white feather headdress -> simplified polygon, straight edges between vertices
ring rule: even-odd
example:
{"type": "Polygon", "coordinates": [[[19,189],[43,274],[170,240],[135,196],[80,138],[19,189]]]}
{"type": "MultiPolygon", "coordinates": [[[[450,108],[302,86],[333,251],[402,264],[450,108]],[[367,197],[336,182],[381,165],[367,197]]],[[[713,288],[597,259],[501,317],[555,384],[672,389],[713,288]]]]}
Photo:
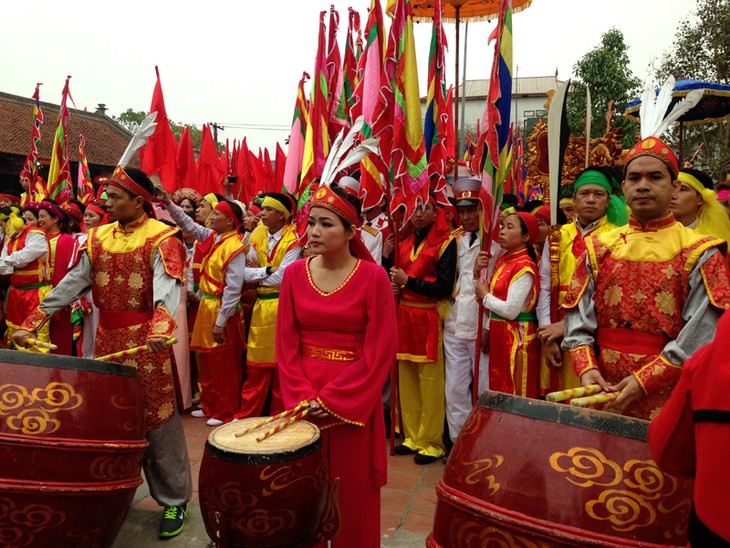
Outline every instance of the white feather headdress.
{"type": "Polygon", "coordinates": [[[692,90],[668,112],[673,98],[672,94],[676,82],[674,77],[670,75],[657,94],[653,87],[646,88],[642,94],[640,110],[641,138],[645,139],[649,137],[661,138],[663,133],[684,114],[696,106],[699,102],[704,92],[703,90],[692,90]]]}
{"type": "Polygon", "coordinates": [[[138,149],[145,145],[146,141],[154,132],[157,125],[155,121],[158,112],[152,112],[144,118],[137,129],[125,150],[120,159],[117,165],[123,168],[129,163],[138,149]]]}
{"type": "Polygon", "coordinates": [[[379,150],[378,146],[379,138],[369,138],[364,140],[355,146],[355,140],[357,136],[361,131],[364,124],[364,119],[361,115],[355,121],[345,136],[345,130],[340,131],[331,146],[329,154],[326,160],[320,180],[320,185],[331,185],[337,173],[359,162],[368,155],[372,153],[378,154],[379,150]]]}

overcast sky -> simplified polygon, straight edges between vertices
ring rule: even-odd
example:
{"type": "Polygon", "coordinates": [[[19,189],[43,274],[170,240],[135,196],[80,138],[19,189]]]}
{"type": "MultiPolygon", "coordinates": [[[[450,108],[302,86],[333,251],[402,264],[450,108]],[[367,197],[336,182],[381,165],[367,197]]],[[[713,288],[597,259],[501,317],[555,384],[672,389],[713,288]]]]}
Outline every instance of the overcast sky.
{"type": "MultiPolygon", "coordinates": [[[[288,136],[298,82],[304,70],[312,75],[316,49],[319,12],[333,4],[340,13],[340,46],[343,50],[348,6],[360,11],[363,30],[370,0],[227,0],[197,2],[143,1],[40,0],[3,2],[4,29],[0,34],[0,91],[31,97],[36,82],[43,82],[41,100],[58,103],[66,74],[72,75],[70,86],[76,107],[94,110],[98,103],[105,103],[114,116],[129,108],[148,111],[155,81],[154,65],[159,65],[168,114],[172,120],[195,124],[218,122],[226,127],[218,139],[248,137],[249,147],[273,147],[288,136]]],[[[532,7],[513,15],[514,59],[513,76],[538,76],[558,73],[561,80],[570,76],[574,63],[599,43],[601,35],[615,26],[626,36],[633,73],[644,81],[649,75],[648,66],[670,48],[676,26],[696,8],[695,0],[533,0],[532,7]]],[[[485,42],[497,21],[468,24],[467,79],[488,78],[494,49],[485,42]]],[[[431,23],[417,23],[415,33],[422,96],[426,93],[427,64],[431,23]]],[[[447,85],[454,82],[455,25],[444,24],[449,43],[447,85]]],[[[47,113],[46,123],[55,123],[52,113],[47,113]]]]}

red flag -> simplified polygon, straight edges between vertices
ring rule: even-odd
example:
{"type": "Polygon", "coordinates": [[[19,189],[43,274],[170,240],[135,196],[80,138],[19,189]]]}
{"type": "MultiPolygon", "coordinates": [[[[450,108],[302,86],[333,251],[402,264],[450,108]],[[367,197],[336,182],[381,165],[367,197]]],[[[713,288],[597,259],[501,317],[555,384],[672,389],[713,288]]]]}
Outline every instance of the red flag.
{"type": "Polygon", "coordinates": [[[213,192],[224,194],[224,188],[223,181],[225,174],[221,169],[221,164],[213,137],[209,126],[205,124],[202,131],[201,148],[197,163],[198,181],[198,189],[202,195],[213,192]]]}
{"type": "Polygon", "coordinates": [[[229,141],[227,138],[225,148],[221,148],[220,155],[221,169],[226,176],[231,174],[230,165],[231,165],[229,151],[229,141]]]}
{"type": "Polygon", "coordinates": [[[277,192],[285,192],[286,190],[284,184],[284,173],[285,173],[287,157],[279,143],[277,142],[276,146],[275,163],[275,183],[277,192]]]}
{"type": "Polygon", "coordinates": [[[198,188],[197,170],[189,128],[187,125],[182,132],[176,158],[177,176],[177,188],[198,188]]]}
{"type": "Polygon", "coordinates": [[[166,111],[158,67],[155,67],[157,78],[149,113],[157,112],[156,121],[157,125],[154,132],[148,139],[145,147],[141,165],[142,170],[149,176],[157,174],[166,192],[172,192],[177,189],[177,170],[176,166],[177,142],[171,129],[166,111]]]}
{"type": "Polygon", "coordinates": [[[236,165],[236,173],[237,181],[232,190],[234,197],[242,201],[247,205],[251,203],[255,194],[254,183],[251,172],[251,167],[249,161],[249,151],[245,136],[239,147],[236,165]]]}
{"type": "Polygon", "coordinates": [[[281,190],[275,186],[275,180],[270,157],[268,149],[259,150],[259,163],[264,179],[264,186],[265,192],[278,192],[281,190]]]}

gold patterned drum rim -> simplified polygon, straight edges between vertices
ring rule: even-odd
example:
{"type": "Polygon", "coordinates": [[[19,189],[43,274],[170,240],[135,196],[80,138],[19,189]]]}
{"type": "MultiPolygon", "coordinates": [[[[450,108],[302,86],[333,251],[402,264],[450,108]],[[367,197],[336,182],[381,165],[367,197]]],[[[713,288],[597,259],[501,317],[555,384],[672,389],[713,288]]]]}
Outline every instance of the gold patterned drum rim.
{"type": "Polygon", "coordinates": [[[240,437],[236,437],[236,434],[266,419],[268,417],[251,417],[222,425],[218,427],[209,434],[208,441],[212,446],[224,452],[237,454],[266,455],[293,452],[313,444],[320,438],[320,432],[317,426],[304,420],[300,420],[291,424],[279,432],[258,443],[257,438],[262,436],[267,431],[288,420],[282,419],[267,424],[240,437]]]}

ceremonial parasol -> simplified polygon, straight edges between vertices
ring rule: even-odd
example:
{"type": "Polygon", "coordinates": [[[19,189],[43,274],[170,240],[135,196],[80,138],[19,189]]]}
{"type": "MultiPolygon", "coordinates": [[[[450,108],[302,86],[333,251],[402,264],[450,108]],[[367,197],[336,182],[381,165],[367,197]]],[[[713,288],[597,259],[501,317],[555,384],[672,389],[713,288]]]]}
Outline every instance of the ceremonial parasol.
{"type": "MultiPolygon", "coordinates": [[[[667,110],[667,113],[692,90],[703,90],[703,95],[698,104],[681,116],[678,120],[680,127],[680,160],[682,156],[683,127],[690,125],[696,125],[717,122],[730,118],[730,85],[687,79],[677,81],[673,89],[672,95],[673,99],[667,110]]],[[[629,103],[625,112],[626,118],[633,121],[639,121],[639,113],[641,106],[641,98],[637,98],[629,103]]]]}
{"type": "MultiPolygon", "coordinates": [[[[455,41],[456,49],[454,99],[454,127],[457,135],[456,142],[455,159],[459,159],[459,128],[458,124],[459,100],[459,61],[460,21],[473,21],[488,20],[499,16],[502,0],[442,0],[442,21],[447,22],[455,22],[455,41]]],[[[433,19],[435,0],[411,0],[412,12],[415,20],[426,21],[433,19]]],[[[512,12],[515,13],[528,7],[533,0],[511,0],[512,12]]]]}

